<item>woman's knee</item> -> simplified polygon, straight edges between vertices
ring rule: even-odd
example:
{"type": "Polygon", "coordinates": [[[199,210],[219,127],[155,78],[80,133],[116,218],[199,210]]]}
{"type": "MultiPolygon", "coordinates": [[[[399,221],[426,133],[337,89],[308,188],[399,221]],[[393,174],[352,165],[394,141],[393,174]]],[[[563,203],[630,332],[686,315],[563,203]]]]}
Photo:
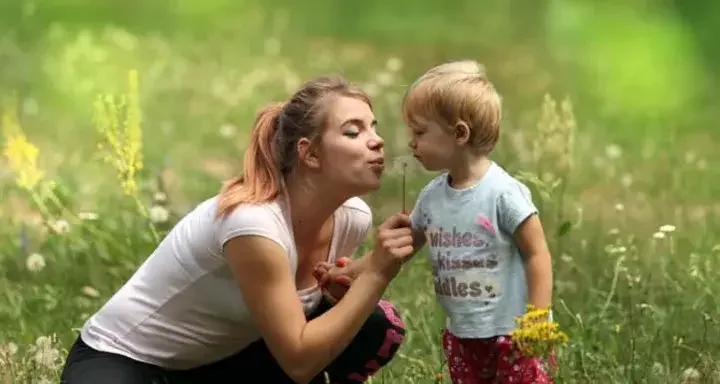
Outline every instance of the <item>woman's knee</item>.
{"type": "Polygon", "coordinates": [[[375,335],[378,339],[382,339],[377,355],[385,366],[395,355],[405,339],[405,325],[398,311],[392,304],[385,300],[381,300],[378,305],[378,308],[368,320],[367,326],[375,335]]]}

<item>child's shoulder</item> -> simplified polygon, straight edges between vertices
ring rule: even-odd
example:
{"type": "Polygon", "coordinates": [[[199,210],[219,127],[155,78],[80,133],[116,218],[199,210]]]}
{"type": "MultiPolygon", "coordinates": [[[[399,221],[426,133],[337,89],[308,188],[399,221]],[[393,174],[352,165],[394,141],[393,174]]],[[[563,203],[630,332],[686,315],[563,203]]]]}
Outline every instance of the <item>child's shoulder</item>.
{"type": "Polygon", "coordinates": [[[520,180],[509,173],[500,165],[494,162],[493,161],[490,173],[491,179],[491,183],[487,183],[490,187],[494,189],[498,195],[519,190],[524,192],[529,190],[527,186],[520,180]]]}

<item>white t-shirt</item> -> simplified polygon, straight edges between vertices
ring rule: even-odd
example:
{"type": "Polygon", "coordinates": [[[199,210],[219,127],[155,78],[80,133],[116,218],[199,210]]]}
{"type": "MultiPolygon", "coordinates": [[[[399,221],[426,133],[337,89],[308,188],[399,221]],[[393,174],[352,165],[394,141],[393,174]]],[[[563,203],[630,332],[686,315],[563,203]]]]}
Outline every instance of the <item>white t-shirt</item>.
{"type": "MultiPolygon", "coordinates": [[[[123,355],[133,359],[170,369],[187,369],[220,360],[241,350],[261,337],[246,307],[223,252],[223,245],[231,238],[242,235],[259,235],[274,240],[286,250],[289,262],[289,272],[294,280],[297,267],[297,253],[287,209],[283,199],[260,205],[241,205],[224,219],[216,219],[217,195],[203,202],[179,221],[149,257],[126,283],[100,310],[87,320],[81,331],[82,340],[94,349],[123,355]]],[[[351,198],[334,213],[334,230],[328,257],[331,262],[339,257],[350,256],[364,240],[372,222],[371,210],[361,198],[351,198]]],[[[315,309],[321,300],[321,290],[316,286],[297,292],[307,314],[315,309]]]]}

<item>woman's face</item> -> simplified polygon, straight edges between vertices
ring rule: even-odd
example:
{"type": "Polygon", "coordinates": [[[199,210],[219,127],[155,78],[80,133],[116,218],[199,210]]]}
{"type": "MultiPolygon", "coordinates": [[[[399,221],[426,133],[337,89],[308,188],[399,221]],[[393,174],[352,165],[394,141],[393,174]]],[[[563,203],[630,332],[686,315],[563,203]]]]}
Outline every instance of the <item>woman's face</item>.
{"type": "Polygon", "coordinates": [[[350,195],[363,195],[379,188],[384,167],[384,141],[377,133],[375,116],[368,104],[359,99],[348,97],[339,97],[329,102],[326,118],[326,126],[322,134],[319,147],[319,164],[327,185],[320,186],[344,192],[350,195]]]}

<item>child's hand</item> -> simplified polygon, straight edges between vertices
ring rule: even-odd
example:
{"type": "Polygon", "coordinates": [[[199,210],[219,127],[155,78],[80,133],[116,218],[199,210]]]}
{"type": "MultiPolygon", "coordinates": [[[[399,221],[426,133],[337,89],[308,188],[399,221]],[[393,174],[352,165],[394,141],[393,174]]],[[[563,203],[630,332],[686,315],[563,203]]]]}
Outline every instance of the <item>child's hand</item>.
{"type": "Polygon", "coordinates": [[[324,297],[333,304],[340,300],[345,294],[351,285],[353,280],[350,276],[349,266],[351,262],[349,258],[339,258],[334,265],[332,263],[324,262],[317,264],[313,274],[321,287],[324,297]]]}

